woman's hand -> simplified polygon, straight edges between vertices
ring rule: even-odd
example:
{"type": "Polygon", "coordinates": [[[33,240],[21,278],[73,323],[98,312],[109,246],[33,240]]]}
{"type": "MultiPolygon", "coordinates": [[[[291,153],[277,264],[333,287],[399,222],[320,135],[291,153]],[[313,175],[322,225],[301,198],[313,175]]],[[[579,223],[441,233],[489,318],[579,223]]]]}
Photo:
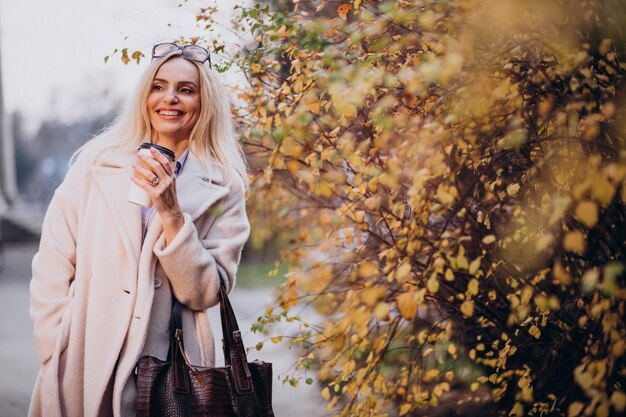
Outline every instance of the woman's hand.
{"type": "Polygon", "coordinates": [[[131,177],[132,181],[148,193],[162,221],[165,234],[166,242],[171,242],[181,228],[184,222],[184,218],[177,199],[175,176],[173,172],[173,164],[162,154],[153,148],[150,148],[151,156],[138,154],[138,164],[133,164],[134,175],[131,177]]]}

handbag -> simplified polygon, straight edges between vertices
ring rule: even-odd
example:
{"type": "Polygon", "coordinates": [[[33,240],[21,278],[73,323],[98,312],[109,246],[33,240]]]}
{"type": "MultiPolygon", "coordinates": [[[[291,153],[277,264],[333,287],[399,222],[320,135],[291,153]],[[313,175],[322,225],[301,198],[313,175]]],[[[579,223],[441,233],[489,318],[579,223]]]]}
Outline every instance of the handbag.
{"type": "Polygon", "coordinates": [[[221,285],[219,292],[220,311],[225,361],[225,367],[206,367],[194,366],[189,363],[184,349],[181,313],[183,307],[172,292],[172,314],[170,320],[170,343],[167,362],[151,356],[144,356],[139,359],[136,369],[136,417],[274,417],[271,401],[272,391],[272,364],[260,361],[248,363],[240,331],[231,305],[223,285],[221,285]]]}

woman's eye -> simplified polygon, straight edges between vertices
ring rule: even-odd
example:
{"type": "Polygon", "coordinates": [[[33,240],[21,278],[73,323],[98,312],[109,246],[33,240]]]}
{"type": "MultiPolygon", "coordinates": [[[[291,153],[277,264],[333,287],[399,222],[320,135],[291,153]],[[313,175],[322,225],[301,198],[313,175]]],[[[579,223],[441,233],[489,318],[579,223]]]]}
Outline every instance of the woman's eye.
{"type": "Polygon", "coordinates": [[[152,88],[152,90],[157,90],[157,91],[162,89],[163,88],[159,85],[153,85],[152,88]]]}
{"type": "Polygon", "coordinates": [[[184,88],[179,91],[185,94],[192,94],[193,92],[194,91],[188,88],[184,88]]]}

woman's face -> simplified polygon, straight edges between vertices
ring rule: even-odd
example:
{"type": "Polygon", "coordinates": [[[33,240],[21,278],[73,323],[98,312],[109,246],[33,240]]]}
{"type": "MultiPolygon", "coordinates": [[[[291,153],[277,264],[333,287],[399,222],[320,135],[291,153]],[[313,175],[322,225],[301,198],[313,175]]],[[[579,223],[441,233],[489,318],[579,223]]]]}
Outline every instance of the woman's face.
{"type": "Polygon", "coordinates": [[[167,60],[158,70],[153,80],[147,100],[147,109],[151,125],[156,139],[167,138],[177,142],[188,139],[198,119],[201,110],[200,87],[200,79],[197,67],[192,63],[181,57],[177,57],[167,60]]]}

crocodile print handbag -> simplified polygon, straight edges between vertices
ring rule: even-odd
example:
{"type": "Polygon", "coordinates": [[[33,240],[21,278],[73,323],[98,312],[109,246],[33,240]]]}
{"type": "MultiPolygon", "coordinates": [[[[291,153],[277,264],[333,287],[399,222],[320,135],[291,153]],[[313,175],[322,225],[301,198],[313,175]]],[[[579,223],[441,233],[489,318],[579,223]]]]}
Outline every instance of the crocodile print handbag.
{"type": "Polygon", "coordinates": [[[172,315],[170,321],[170,346],[167,361],[163,361],[151,356],[144,356],[139,359],[137,367],[136,417],[274,417],[271,403],[272,389],[272,364],[258,361],[248,363],[240,331],[231,305],[223,285],[219,292],[225,366],[208,368],[190,365],[184,351],[181,313],[182,307],[179,301],[173,296],[172,315]]]}

